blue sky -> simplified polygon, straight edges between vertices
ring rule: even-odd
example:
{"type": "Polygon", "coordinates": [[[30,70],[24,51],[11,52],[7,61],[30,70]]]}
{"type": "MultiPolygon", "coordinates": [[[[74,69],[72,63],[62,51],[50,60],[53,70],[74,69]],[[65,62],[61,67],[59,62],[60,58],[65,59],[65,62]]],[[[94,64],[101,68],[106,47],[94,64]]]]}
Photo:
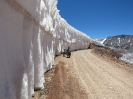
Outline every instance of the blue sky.
{"type": "Polygon", "coordinates": [[[89,36],[93,38],[104,38],[109,36],[113,36],[122,34],[133,35],[133,0],[58,0],[58,4],[57,7],[60,11],[60,15],[72,26],[88,35],[89,36]]]}

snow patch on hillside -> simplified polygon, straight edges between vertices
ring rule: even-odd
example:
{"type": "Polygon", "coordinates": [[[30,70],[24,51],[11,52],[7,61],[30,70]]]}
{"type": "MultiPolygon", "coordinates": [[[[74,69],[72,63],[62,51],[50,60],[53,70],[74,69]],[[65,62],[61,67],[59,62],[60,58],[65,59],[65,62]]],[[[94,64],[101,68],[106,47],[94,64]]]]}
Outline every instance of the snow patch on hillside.
{"type": "Polygon", "coordinates": [[[128,54],[124,54],[120,59],[130,63],[133,64],[133,53],[126,53],[128,54]]]}
{"type": "Polygon", "coordinates": [[[107,38],[106,38],[101,41],[100,42],[102,45],[104,42],[107,38]]]}
{"type": "Polygon", "coordinates": [[[106,39],[106,38],[102,39],[93,39],[93,41],[99,42],[100,45],[104,46],[104,44],[103,44],[106,39]]]}

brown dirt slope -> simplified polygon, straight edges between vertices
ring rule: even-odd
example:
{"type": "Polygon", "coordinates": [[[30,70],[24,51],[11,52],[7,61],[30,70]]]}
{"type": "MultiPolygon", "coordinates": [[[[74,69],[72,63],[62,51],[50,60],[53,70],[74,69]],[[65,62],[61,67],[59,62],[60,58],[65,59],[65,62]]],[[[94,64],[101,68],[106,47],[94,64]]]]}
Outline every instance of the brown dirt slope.
{"type": "Polygon", "coordinates": [[[101,56],[111,58],[115,59],[113,58],[119,59],[122,55],[123,53],[119,51],[113,50],[107,47],[101,46],[96,45],[92,43],[93,44],[90,44],[89,48],[92,49],[94,49],[93,52],[94,53],[101,56]]]}

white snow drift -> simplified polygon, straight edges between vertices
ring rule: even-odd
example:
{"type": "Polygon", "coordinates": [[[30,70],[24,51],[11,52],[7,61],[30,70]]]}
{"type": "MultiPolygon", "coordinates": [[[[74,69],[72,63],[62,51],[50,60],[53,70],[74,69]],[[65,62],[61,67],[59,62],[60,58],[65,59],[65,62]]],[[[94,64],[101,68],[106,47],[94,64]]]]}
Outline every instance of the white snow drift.
{"type": "Polygon", "coordinates": [[[89,48],[88,47],[92,39],[83,33],[75,29],[71,26],[59,15],[59,11],[56,6],[57,4],[57,0],[0,0],[0,55],[0,99],[30,99],[33,93],[34,93],[34,89],[38,89],[43,88],[44,78],[44,74],[47,70],[51,69],[53,64],[54,64],[54,59],[55,55],[59,55],[62,51],[66,47],[70,46],[71,50],[76,50],[89,48]]]}

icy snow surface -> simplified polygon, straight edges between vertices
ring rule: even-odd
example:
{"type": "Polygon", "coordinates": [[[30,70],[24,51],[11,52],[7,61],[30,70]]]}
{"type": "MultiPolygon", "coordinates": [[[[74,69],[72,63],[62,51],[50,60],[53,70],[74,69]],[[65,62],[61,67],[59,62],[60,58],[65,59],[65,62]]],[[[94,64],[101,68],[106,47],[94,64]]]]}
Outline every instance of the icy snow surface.
{"type": "MultiPolygon", "coordinates": [[[[30,99],[33,93],[34,93],[34,89],[39,89],[43,88],[44,78],[44,74],[47,70],[51,69],[53,64],[54,64],[54,59],[55,55],[59,55],[63,50],[63,49],[68,47],[69,45],[71,49],[72,50],[87,49],[89,45],[93,41],[90,37],[83,33],[75,29],[71,26],[59,15],[59,11],[56,6],[57,4],[57,0],[0,0],[0,56],[0,99],[30,99]]],[[[98,44],[96,41],[94,42],[98,44]]]]}

